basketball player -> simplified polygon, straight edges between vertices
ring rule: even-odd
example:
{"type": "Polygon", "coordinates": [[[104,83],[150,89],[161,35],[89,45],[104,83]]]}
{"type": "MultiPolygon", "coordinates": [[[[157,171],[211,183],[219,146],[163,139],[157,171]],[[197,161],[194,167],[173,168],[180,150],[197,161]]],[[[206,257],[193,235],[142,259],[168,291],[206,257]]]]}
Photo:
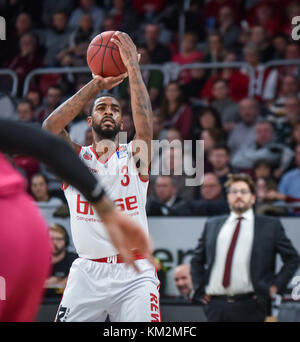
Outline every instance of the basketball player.
{"type": "MultiPolygon", "coordinates": [[[[111,95],[104,95],[96,99],[91,114],[88,118],[88,125],[92,128],[93,142],[91,146],[80,146],[71,142],[65,128],[81,111],[86,103],[104,89],[111,89],[122,81],[126,75],[121,75],[115,78],[110,77],[104,78],[97,76],[53,112],[44,122],[43,127],[51,132],[62,136],[70,143],[93,173],[100,176],[108,195],[123,210],[141,224],[144,231],[148,232],[147,221],[145,209],[147,188],[149,180],[148,170],[150,161],[152,132],[152,111],[149,96],[141,75],[136,47],[128,35],[117,31],[113,41],[118,47],[129,78],[132,110],[136,133],[135,139],[131,143],[119,146],[118,134],[122,127],[121,107],[119,101],[111,95]],[[149,147],[137,156],[132,144],[142,140],[149,147]],[[138,161],[139,173],[135,172],[138,161]]],[[[140,270],[139,274],[125,266],[117,251],[110,242],[104,230],[99,228],[97,216],[91,209],[87,200],[74,188],[66,185],[64,189],[70,210],[72,237],[79,257],[72,265],[63,298],[56,317],[56,321],[104,321],[108,313],[111,321],[160,321],[159,295],[158,291],[159,285],[154,266],[137,253],[136,264],[140,270]]]]}
{"type": "MultiPolygon", "coordinates": [[[[7,161],[0,152],[0,215],[1,219],[0,232],[0,321],[10,322],[29,321],[33,320],[40,304],[45,281],[49,275],[51,257],[48,230],[46,225],[34,203],[33,199],[27,195],[25,190],[26,186],[23,178],[7,161]]],[[[102,185],[89,171],[66,143],[50,134],[41,130],[23,123],[0,119],[0,149],[7,152],[28,154],[40,159],[53,169],[55,173],[79,189],[92,204],[95,210],[104,222],[114,244],[128,263],[133,263],[133,256],[131,248],[136,247],[141,254],[151,259],[149,241],[137,223],[114,208],[112,204],[107,198],[102,185]]]]}

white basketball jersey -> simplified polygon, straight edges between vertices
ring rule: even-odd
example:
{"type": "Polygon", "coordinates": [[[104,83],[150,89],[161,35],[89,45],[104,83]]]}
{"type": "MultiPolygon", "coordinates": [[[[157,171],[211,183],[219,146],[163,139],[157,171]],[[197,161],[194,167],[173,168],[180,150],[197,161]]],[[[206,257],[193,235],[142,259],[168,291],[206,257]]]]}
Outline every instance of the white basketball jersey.
{"type": "MultiPolygon", "coordinates": [[[[126,145],[120,145],[113,155],[104,163],[99,160],[96,153],[91,146],[83,146],[79,153],[79,157],[87,166],[94,175],[99,177],[104,187],[109,198],[122,210],[139,222],[144,231],[148,234],[148,226],[146,212],[145,208],[147,195],[148,181],[143,181],[139,176],[132,153],[132,142],[126,145]]],[[[64,189],[65,195],[69,205],[70,211],[71,228],[73,241],[77,252],[80,257],[90,259],[96,259],[110,256],[118,254],[118,252],[111,243],[109,236],[101,220],[91,205],[77,189],[71,186],[66,186],[64,189]]]]}

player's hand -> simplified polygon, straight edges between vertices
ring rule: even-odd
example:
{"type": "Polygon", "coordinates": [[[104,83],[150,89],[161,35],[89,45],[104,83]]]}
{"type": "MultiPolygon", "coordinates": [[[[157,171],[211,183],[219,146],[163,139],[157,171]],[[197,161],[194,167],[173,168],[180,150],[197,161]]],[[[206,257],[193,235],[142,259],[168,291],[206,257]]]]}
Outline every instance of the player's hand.
{"type": "Polygon", "coordinates": [[[133,249],[141,255],[145,257],[156,267],[157,265],[152,255],[152,247],[151,242],[137,222],[114,207],[111,201],[105,196],[100,201],[93,203],[93,205],[97,213],[102,219],[110,236],[112,243],[118,250],[123,260],[127,263],[133,266],[135,270],[139,271],[138,268],[134,262],[134,253],[133,249]]]}
{"type": "Polygon", "coordinates": [[[127,76],[127,73],[124,73],[117,76],[103,77],[99,75],[96,75],[92,74],[94,80],[96,84],[99,88],[99,91],[104,90],[109,90],[115,87],[121,83],[127,76]]]}
{"type": "Polygon", "coordinates": [[[139,60],[140,58],[138,54],[137,49],[131,38],[130,38],[128,34],[124,33],[125,32],[116,31],[111,40],[111,42],[118,46],[119,50],[123,63],[127,69],[127,71],[131,67],[135,67],[139,65],[139,60]]]}
{"type": "Polygon", "coordinates": [[[156,267],[157,265],[152,255],[152,246],[150,238],[144,232],[137,222],[132,219],[118,210],[119,209],[114,209],[110,214],[102,216],[102,220],[106,226],[111,238],[113,245],[118,249],[121,256],[124,261],[132,266],[138,272],[140,271],[135,263],[134,253],[137,252],[146,258],[156,267]]]}

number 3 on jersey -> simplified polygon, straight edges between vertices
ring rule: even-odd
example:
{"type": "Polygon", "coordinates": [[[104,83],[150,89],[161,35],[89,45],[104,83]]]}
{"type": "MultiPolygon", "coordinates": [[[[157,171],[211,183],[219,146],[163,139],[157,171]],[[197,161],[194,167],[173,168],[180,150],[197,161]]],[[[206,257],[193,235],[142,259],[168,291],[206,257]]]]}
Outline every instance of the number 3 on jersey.
{"type": "Polygon", "coordinates": [[[124,177],[121,181],[121,185],[124,186],[128,186],[128,185],[130,181],[130,179],[128,175],[128,166],[124,165],[121,170],[121,175],[122,173],[124,177]]]}

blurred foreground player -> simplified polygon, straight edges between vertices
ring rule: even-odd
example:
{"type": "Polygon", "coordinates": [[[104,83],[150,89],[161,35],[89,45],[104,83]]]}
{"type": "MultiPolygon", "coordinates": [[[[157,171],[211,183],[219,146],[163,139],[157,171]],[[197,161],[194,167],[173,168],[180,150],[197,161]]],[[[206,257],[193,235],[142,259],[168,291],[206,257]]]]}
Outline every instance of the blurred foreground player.
{"type": "MultiPolygon", "coordinates": [[[[148,170],[151,158],[152,120],[152,111],[149,96],[141,75],[136,47],[129,36],[125,33],[117,32],[118,41],[112,40],[118,46],[122,60],[127,69],[130,86],[132,111],[136,134],[135,139],[128,144],[119,145],[119,132],[122,127],[121,107],[119,101],[110,95],[103,95],[95,100],[92,112],[88,119],[88,123],[92,130],[94,143],[90,146],[80,146],[71,142],[64,128],[77,116],[88,101],[104,89],[111,89],[124,79],[124,75],[104,78],[97,76],[51,114],[44,123],[43,127],[53,133],[64,135],[85,163],[95,174],[100,176],[110,198],[124,211],[140,223],[144,231],[148,234],[148,227],[145,206],[149,179],[148,170]],[[146,147],[139,154],[134,150],[134,146],[142,141],[146,147]],[[137,172],[137,162],[139,162],[139,172],[137,172]]],[[[90,208],[88,201],[74,188],[66,186],[65,193],[70,208],[72,237],[79,257],[72,265],[63,298],[57,314],[57,321],[104,321],[108,313],[111,321],[131,322],[138,321],[160,321],[159,295],[158,291],[159,285],[155,269],[150,263],[138,254],[136,254],[136,265],[141,269],[139,274],[125,266],[116,249],[108,240],[106,232],[99,227],[98,218],[90,208]]]]}
{"type": "MultiPolygon", "coordinates": [[[[0,321],[30,321],[34,319],[39,306],[46,278],[49,277],[51,252],[47,227],[32,199],[25,191],[25,180],[7,161],[0,152],[0,215],[1,219],[0,234],[0,266],[1,286],[6,287],[0,289],[6,296],[0,300],[0,321]]],[[[126,262],[133,264],[133,257],[132,248],[137,248],[140,254],[144,255],[151,260],[149,240],[137,224],[114,207],[105,195],[105,191],[99,181],[88,170],[72,151],[69,146],[59,139],[39,129],[20,123],[0,119],[0,149],[4,152],[29,154],[41,160],[51,167],[56,174],[80,190],[84,195],[92,203],[95,210],[101,217],[109,233],[113,243],[119,250],[126,262]]]]}

